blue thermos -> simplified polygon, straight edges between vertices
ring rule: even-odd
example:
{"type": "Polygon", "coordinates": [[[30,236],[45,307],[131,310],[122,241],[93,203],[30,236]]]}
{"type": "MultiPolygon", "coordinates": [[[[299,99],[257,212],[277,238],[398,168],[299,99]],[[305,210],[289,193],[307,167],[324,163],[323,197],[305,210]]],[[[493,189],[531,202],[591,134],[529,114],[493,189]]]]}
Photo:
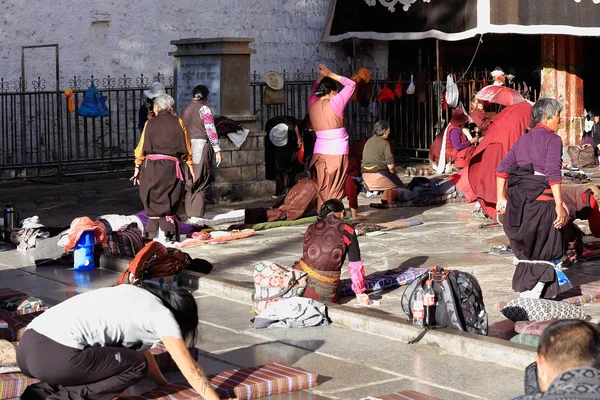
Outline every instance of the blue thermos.
{"type": "Polygon", "coordinates": [[[96,243],[94,233],[93,231],[84,231],[81,235],[77,243],[74,248],[74,270],[90,270],[95,267],[94,258],[94,247],[96,243]]]}

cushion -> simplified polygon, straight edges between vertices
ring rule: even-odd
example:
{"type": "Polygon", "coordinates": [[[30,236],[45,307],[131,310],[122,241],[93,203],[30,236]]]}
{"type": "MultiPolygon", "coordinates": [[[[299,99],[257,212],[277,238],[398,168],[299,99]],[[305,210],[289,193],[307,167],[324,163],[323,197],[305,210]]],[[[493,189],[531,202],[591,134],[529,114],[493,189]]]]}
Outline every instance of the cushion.
{"type": "Polygon", "coordinates": [[[354,229],[357,236],[361,236],[365,234],[371,232],[378,231],[382,228],[381,227],[373,223],[365,222],[361,222],[355,225],[354,224],[354,229]]]}
{"type": "Polygon", "coordinates": [[[559,294],[554,300],[557,300],[575,305],[581,305],[585,303],[600,302],[600,281],[597,282],[593,282],[574,287],[566,291],[559,294]]]}
{"type": "MultiPolygon", "coordinates": [[[[207,376],[220,398],[231,398],[236,397],[240,400],[247,400],[309,388],[317,385],[317,374],[303,369],[277,362],[263,366],[226,371],[218,374],[207,376]]],[[[199,400],[203,398],[185,381],[164,386],[138,396],[120,396],[121,399],[141,400],[145,399],[164,400],[195,399],[199,400]]]]}
{"type": "Polygon", "coordinates": [[[569,304],[557,301],[544,299],[522,298],[512,300],[503,307],[501,311],[507,318],[513,321],[545,321],[553,319],[585,319],[586,315],[579,307],[569,304]]]}
{"type": "Polygon", "coordinates": [[[19,341],[28,324],[36,317],[44,311],[39,311],[26,314],[14,314],[5,310],[0,310],[0,319],[4,320],[8,324],[8,328],[0,328],[0,339],[11,341],[19,341]]]}
{"type": "Polygon", "coordinates": [[[40,307],[44,304],[42,300],[38,298],[34,297],[30,297],[26,295],[22,295],[9,298],[4,300],[0,300],[0,308],[12,311],[31,309],[38,311],[40,307]]]}
{"type": "Polygon", "coordinates": [[[16,362],[16,343],[12,343],[8,341],[4,340],[0,340],[0,366],[2,367],[17,363],[16,362]]]}
{"type": "MultiPolygon", "coordinates": [[[[369,292],[398,287],[404,285],[406,285],[428,272],[428,269],[424,268],[397,268],[395,269],[386,271],[378,272],[365,276],[364,284],[367,292],[369,292]]],[[[351,279],[344,279],[340,281],[340,296],[353,296],[355,294],[351,287],[351,279]]]]}
{"type": "Polygon", "coordinates": [[[383,396],[379,396],[374,398],[367,398],[369,399],[392,400],[441,400],[441,399],[411,390],[406,391],[398,392],[383,396]]]}
{"type": "Polygon", "coordinates": [[[514,337],[510,339],[510,342],[527,345],[537,347],[540,339],[540,336],[532,335],[521,333],[514,336],[514,337]]]}
{"type": "Polygon", "coordinates": [[[39,380],[32,378],[28,377],[21,373],[5,373],[0,375],[0,399],[4,399],[19,398],[27,386],[34,384],[39,382],[39,380]]]}
{"type": "Polygon", "coordinates": [[[559,320],[560,319],[552,319],[545,321],[520,321],[516,322],[515,327],[515,331],[518,333],[522,333],[531,335],[540,336],[547,327],[551,324],[559,320]]]}
{"type": "MultiPolygon", "coordinates": [[[[171,356],[161,342],[157,347],[151,349],[150,351],[154,358],[161,372],[166,373],[164,372],[178,371],[178,368],[171,356]]],[[[192,348],[188,348],[193,359],[196,360],[198,359],[199,351],[196,347],[192,348]]]]}

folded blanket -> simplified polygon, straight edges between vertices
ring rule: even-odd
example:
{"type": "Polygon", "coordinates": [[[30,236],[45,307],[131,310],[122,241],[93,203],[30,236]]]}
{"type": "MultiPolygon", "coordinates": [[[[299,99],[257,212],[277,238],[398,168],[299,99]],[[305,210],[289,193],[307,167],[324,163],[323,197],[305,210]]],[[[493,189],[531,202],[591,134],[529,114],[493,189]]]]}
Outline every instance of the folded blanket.
{"type": "Polygon", "coordinates": [[[575,305],[581,305],[587,303],[600,302],[600,281],[592,282],[578,286],[572,288],[568,290],[557,295],[554,300],[560,301],[568,303],[575,305]]]}
{"type": "Polygon", "coordinates": [[[188,219],[187,223],[202,226],[206,226],[210,227],[220,225],[229,224],[237,222],[243,222],[245,217],[245,210],[233,210],[229,212],[212,216],[206,216],[199,218],[192,218],[188,219]]]}

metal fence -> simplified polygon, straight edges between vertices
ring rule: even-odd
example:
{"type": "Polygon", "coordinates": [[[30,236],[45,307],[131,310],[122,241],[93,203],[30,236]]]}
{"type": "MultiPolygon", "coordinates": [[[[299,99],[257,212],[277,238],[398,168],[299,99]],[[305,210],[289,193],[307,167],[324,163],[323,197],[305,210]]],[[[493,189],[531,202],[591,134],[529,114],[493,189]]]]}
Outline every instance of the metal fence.
{"type": "Polygon", "coordinates": [[[63,175],[113,170],[127,160],[131,161],[133,150],[139,138],[138,121],[138,112],[145,98],[143,92],[154,80],[166,84],[167,93],[172,93],[172,78],[165,79],[162,74],[150,78],[143,75],[133,78],[127,76],[99,78],[92,76],[88,79],[76,77],[68,81],[75,107],[75,112],[69,112],[65,91],[46,91],[44,80],[39,78],[29,83],[19,80],[11,83],[0,77],[0,169],[2,178],[17,178],[47,175],[63,175]],[[77,109],[92,82],[105,98],[110,114],[105,117],[89,118],[78,115],[77,109]]]}
{"type": "MultiPolygon", "coordinates": [[[[396,141],[396,155],[410,159],[424,159],[428,157],[428,149],[436,135],[449,119],[448,110],[442,110],[440,123],[440,109],[445,88],[443,82],[427,81],[422,102],[417,94],[408,95],[406,92],[411,80],[403,80],[404,95],[386,103],[377,102],[377,107],[370,107],[369,102],[361,104],[351,101],[346,108],[345,113],[346,126],[351,142],[368,138],[375,122],[381,119],[390,121],[392,132],[391,137],[396,141]]],[[[251,86],[251,107],[257,119],[257,127],[263,130],[267,121],[275,116],[288,115],[300,119],[304,118],[308,111],[307,107],[313,84],[318,77],[316,72],[303,73],[299,71],[292,74],[284,70],[285,83],[283,89],[287,103],[275,105],[265,105],[263,99],[267,83],[261,81],[261,76],[256,73],[252,75],[251,86]]],[[[467,75],[462,81],[458,82],[459,98],[467,111],[473,95],[491,81],[467,75]]],[[[373,74],[373,92],[376,96],[386,84],[391,90],[396,83],[387,81],[387,72],[373,74]]],[[[519,82],[508,85],[518,90],[523,90],[519,82]]],[[[491,104],[490,111],[497,112],[499,107],[491,104]]],[[[532,100],[536,97],[537,93],[532,93],[532,100]]],[[[403,77],[410,77],[410,74],[402,74],[403,77]]]]}

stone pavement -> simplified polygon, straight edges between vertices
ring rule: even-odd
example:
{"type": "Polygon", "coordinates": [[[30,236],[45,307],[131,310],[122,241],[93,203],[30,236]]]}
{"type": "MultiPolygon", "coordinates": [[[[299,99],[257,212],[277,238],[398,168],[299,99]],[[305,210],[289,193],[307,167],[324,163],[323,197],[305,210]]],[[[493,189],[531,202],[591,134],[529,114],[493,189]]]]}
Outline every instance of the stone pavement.
{"type": "MultiPolygon", "coordinates": [[[[402,218],[420,219],[424,225],[389,232],[381,236],[371,237],[363,236],[359,239],[367,274],[401,266],[420,267],[432,267],[440,265],[473,273],[482,285],[491,328],[490,339],[452,332],[434,331],[426,335],[421,343],[435,345],[438,350],[519,369],[533,360],[535,349],[526,346],[510,344],[505,340],[512,334],[511,325],[498,310],[498,303],[517,297],[510,287],[514,268],[509,257],[489,255],[490,246],[508,243],[501,227],[479,229],[480,224],[492,222],[470,216],[474,205],[461,203],[441,206],[377,210],[369,208],[368,204],[379,200],[359,197],[359,212],[374,222],[384,222],[402,218]]],[[[74,217],[87,215],[93,218],[104,213],[134,213],[141,209],[137,191],[126,178],[106,180],[91,180],[80,182],[68,182],[57,185],[43,184],[8,185],[0,186],[0,202],[12,201],[22,217],[38,215],[46,225],[68,225],[74,217]]],[[[252,266],[256,261],[269,260],[292,266],[302,252],[302,239],[306,225],[259,231],[253,237],[220,245],[203,245],[185,250],[192,256],[208,259],[216,266],[211,274],[197,279],[198,293],[207,293],[224,298],[248,303],[252,284],[252,266]]],[[[340,325],[379,335],[371,347],[375,347],[381,337],[391,340],[398,346],[418,333],[406,320],[400,306],[400,299],[404,288],[375,294],[383,302],[379,309],[358,308],[353,298],[347,298],[344,305],[331,307],[332,318],[340,325]]],[[[43,273],[58,288],[47,295],[54,300],[59,301],[89,284],[95,285],[97,280],[80,273],[71,276],[72,270],[26,267],[21,273],[43,273]],[[72,281],[76,276],[79,283],[71,282],[68,290],[60,286],[67,275],[72,281]]],[[[567,273],[576,284],[596,280],[600,273],[598,261],[575,264],[567,273]]],[[[212,214],[238,208],[266,205],[271,199],[253,199],[242,203],[222,203],[210,206],[207,213],[212,214]]],[[[15,251],[7,251],[0,256],[0,266],[13,267],[32,264],[26,255],[15,251]]],[[[598,320],[600,316],[600,304],[584,305],[584,310],[598,320]]],[[[12,278],[17,282],[28,282],[29,276],[12,278]]],[[[109,271],[99,270],[93,273],[114,274],[109,271]]],[[[341,277],[349,277],[346,270],[341,277]]]]}
{"type": "MultiPolygon", "coordinates": [[[[248,304],[218,297],[208,293],[196,292],[200,313],[200,338],[197,345],[201,352],[198,361],[208,374],[215,373],[239,367],[254,366],[279,361],[317,372],[319,385],[310,390],[269,397],[269,400],[359,399],[404,390],[415,390],[447,400],[478,399],[508,399],[522,393],[523,370],[474,360],[452,354],[436,347],[423,344],[407,345],[404,340],[367,333],[337,325],[302,329],[275,328],[259,330],[252,328],[250,320],[253,315],[248,304]]],[[[77,293],[113,284],[119,273],[98,269],[90,271],[76,271],[62,267],[11,267],[2,266],[0,270],[0,286],[17,288],[40,297],[52,305],[77,293]]],[[[148,380],[128,390],[128,394],[137,394],[153,388],[153,383],[148,380]]],[[[167,377],[171,382],[183,379],[178,373],[170,373],[167,377]]]]}

